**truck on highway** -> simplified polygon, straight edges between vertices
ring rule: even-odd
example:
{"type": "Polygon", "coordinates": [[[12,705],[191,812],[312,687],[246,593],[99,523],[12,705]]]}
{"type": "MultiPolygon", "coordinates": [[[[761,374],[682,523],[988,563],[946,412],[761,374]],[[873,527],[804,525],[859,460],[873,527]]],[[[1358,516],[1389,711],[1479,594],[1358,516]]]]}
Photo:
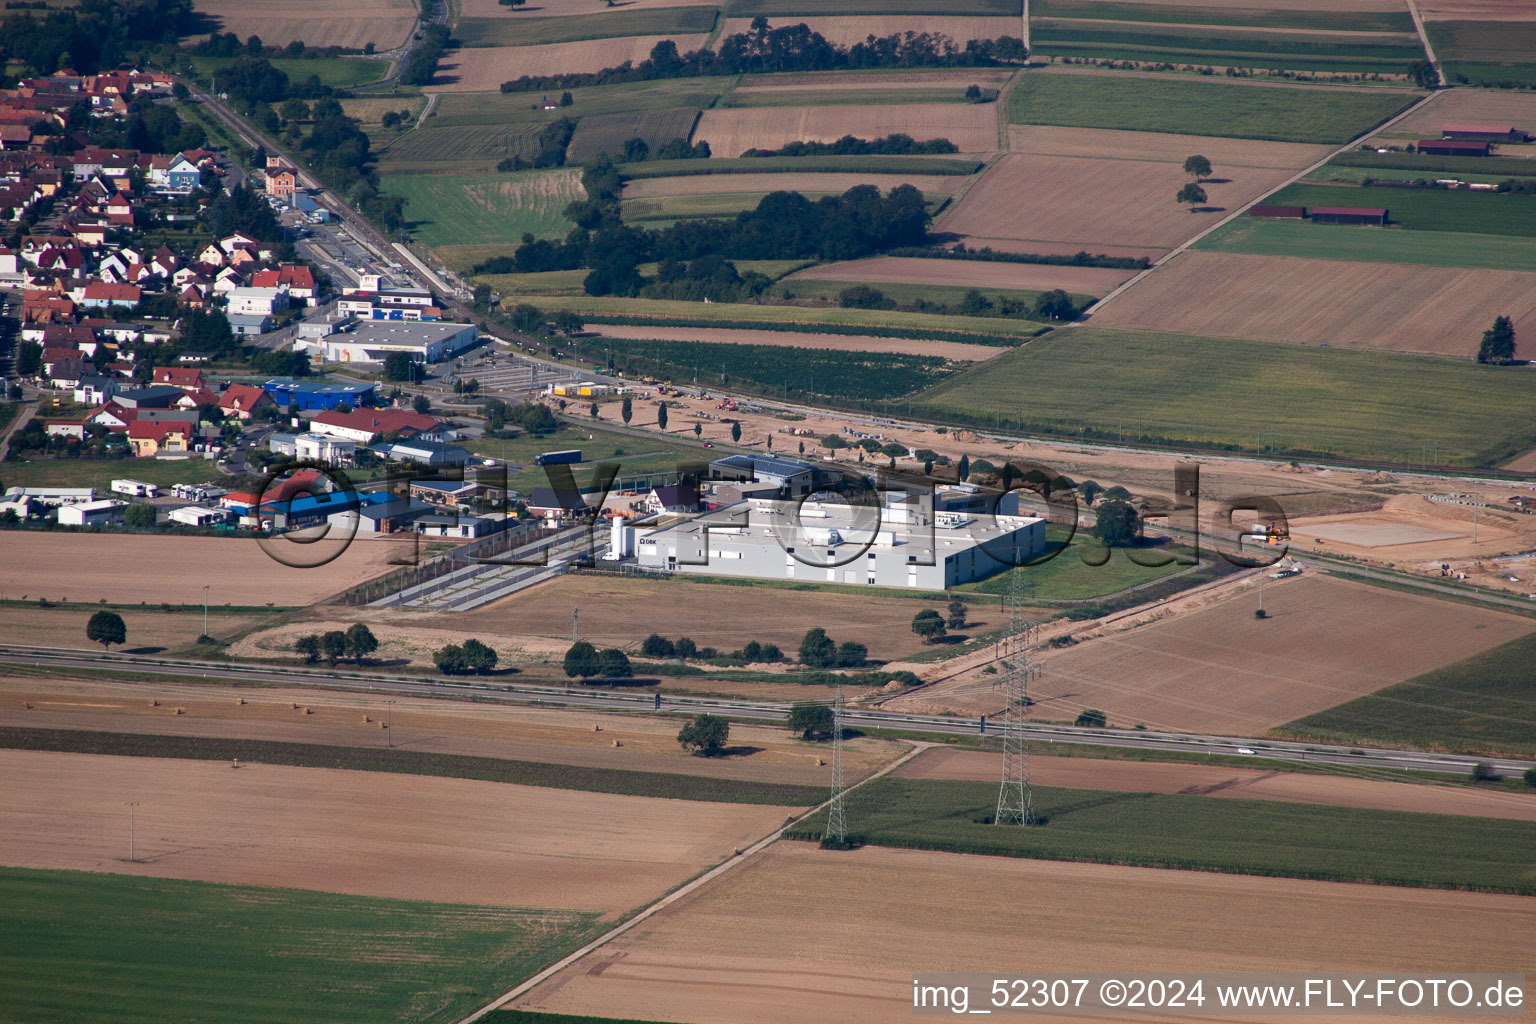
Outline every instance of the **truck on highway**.
{"type": "Polygon", "coordinates": [[[565,450],[563,451],[548,452],[537,455],[535,461],[535,465],[573,464],[582,462],[582,450],[565,450]]]}

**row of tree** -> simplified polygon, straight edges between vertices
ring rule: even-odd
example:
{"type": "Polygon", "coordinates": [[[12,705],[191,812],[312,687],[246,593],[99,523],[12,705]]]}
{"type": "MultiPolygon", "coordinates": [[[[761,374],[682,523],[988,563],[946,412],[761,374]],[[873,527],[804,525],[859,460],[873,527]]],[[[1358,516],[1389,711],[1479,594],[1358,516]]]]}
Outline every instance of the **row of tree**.
{"type": "Polygon", "coordinates": [[[959,151],[957,146],[948,139],[936,138],[920,142],[903,133],[894,133],[871,141],[848,134],[833,142],[793,141],[777,149],[752,148],[741,153],[743,157],[854,155],[918,155],[955,153],[959,151]]]}
{"type": "Polygon", "coordinates": [[[760,663],[777,663],[785,660],[781,651],[775,644],[750,641],[740,649],[724,655],[710,647],[700,648],[691,638],[684,636],[674,641],[653,633],[642,642],[641,653],[644,657],[669,659],[719,661],[740,665],[760,663]]]}
{"type": "Polygon", "coordinates": [[[567,651],[562,662],[563,670],[568,677],[585,679],[594,677],[613,678],[628,678],[634,674],[626,653],[615,648],[599,649],[587,641],[575,641],[567,651]]]}
{"type": "Polygon", "coordinates": [[[359,664],[378,649],[378,640],[369,628],[361,623],[355,623],[345,631],[337,630],[303,635],[295,639],[293,648],[311,664],[325,658],[329,665],[334,665],[344,658],[348,658],[359,664]]]}

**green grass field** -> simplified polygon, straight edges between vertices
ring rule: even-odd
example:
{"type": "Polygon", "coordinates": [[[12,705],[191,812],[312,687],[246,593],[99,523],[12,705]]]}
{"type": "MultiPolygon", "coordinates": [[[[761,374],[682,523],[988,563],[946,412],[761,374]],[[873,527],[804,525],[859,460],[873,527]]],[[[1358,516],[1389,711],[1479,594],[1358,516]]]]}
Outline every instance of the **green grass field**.
{"type": "Polygon", "coordinates": [[[709,76],[569,89],[573,97],[572,106],[543,111],[538,95],[526,93],[443,93],[427,123],[441,126],[454,125],[498,126],[513,122],[543,124],[564,117],[580,118],[601,115],[655,112],[675,108],[707,108],[737,84],[736,76],[709,76]]]}
{"type": "Polygon", "coordinates": [[[175,460],[151,458],[114,460],[34,459],[27,461],[7,461],[0,468],[0,478],[5,486],[40,487],[95,487],[104,497],[113,479],[128,478],[168,487],[178,483],[200,483],[219,480],[222,476],[213,462],[198,458],[175,460]]]}
{"type": "Polygon", "coordinates": [[[543,309],[567,309],[586,314],[624,318],[624,322],[665,324],[673,321],[710,322],[725,326],[740,324],[751,326],[793,325],[797,328],[830,327],[860,328],[874,335],[886,330],[928,333],[936,337],[961,334],[1016,337],[1020,340],[1035,336],[1048,329],[1045,324],[1009,318],[952,316],[894,311],[735,303],[702,303],[677,300],[631,299],[621,297],[576,295],[572,296],[551,296],[539,304],[543,309]]]}
{"type": "Polygon", "coordinates": [[[2,868],[0,872],[0,987],[7,994],[0,1018],[32,1024],[69,1024],[83,1020],[111,1024],[146,1021],[218,1021],[225,1024],[307,1021],[334,1024],[453,1022],[598,933],[597,913],[465,906],[93,873],[2,868]]]}
{"type": "Polygon", "coordinates": [[[253,763],[444,777],[600,793],[715,802],[811,807],[825,797],[819,787],[743,781],[661,772],[633,771],[408,750],[400,747],[351,747],[258,740],[104,732],[80,730],[0,727],[0,748],[65,751],[104,755],[227,761],[233,758],[253,763]]]}
{"type": "MultiPolygon", "coordinates": [[[[1294,73],[1318,72],[1363,75],[1398,75],[1405,65],[1395,59],[1374,59],[1363,57],[1301,55],[1278,53],[1258,47],[1246,51],[1197,49],[1176,40],[1170,45],[1142,45],[1132,42],[1118,44],[1106,41],[1040,42],[1038,53],[1054,56],[1163,64],[1224,67],[1228,66],[1249,69],[1254,80],[1278,81],[1294,73]]],[[[1217,74],[1194,77],[1192,69],[1181,72],[1192,81],[1223,81],[1224,76],[1217,74]]],[[[1408,84],[1404,81],[1383,81],[1400,89],[1408,84]]],[[[1128,32],[1129,37],[1138,38],[1140,33],[1128,32]]],[[[1102,38],[1103,33],[1093,33],[1092,38],[1102,38]]]]}
{"type": "Polygon", "coordinates": [[[1265,201],[1271,204],[1387,208],[1389,222],[1407,229],[1524,237],[1536,237],[1536,202],[1526,195],[1432,189],[1407,189],[1361,186],[1296,185],[1287,187],[1265,201]]]}
{"type": "Polygon", "coordinates": [[[585,116],[580,120],[567,150],[567,162],[572,164],[588,162],[604,154],[614,157],[622,157],[626,141],[639,137],[653,150],[674,139],[689,139],[700,110],[694,107],[675,107],[651,111],[585,116]]]}
{"type": "Polygon", "coordinates": [[[540,237],[563,237],[571,227],[562,212],[570,202],[585,199],[577,168],[565,168],[549,171],[534,171],[505,174],[383,175],[382,190],[407,199],[406,215],[408,227],[428,247],[449,244],[512,242],[528,232],[540,237]]]}
{"type": "Polygon", "coordinates": [[[1371,32],[1415,32],[1413,21],[1407,12],[1385,12],[1282,10],[1264,8],[1246,9],[1216,7],[1100,2],[1096,0],[1032,0],[1030,11],[1031,19],[1091,19],[1268,28],[1371,32]]]}
{"type": "MultiPolygon", "coordinates": [[[[1039,828],[999,827],[988,824],[997,804],[997,783],[879,779],[851,793],[846,803],[850,830],[871,844],[968,853],[1411,886],[1536,894],[1536,869],[1529,852],[1536,839],[1536,823],[1261,801],[1038,787],[1033,790],[1035,811],[1048,822],[1039,828]]],[[[818,839],[825,820],[819,816],[788,831],[791,838],[818,839]]]]}
{"type": "Polygon", "coordinates": [[[1405,64],[1423,57],[1422,46],[1414,34],[1347,38],[1334,35],[1289,33],[1267,29],[1260,32],[1224,28],[1169,25],[1148,32],[1146,22],[1122,23],[1042,19],[1032,20],[1031,47],[1041,52],[1055,52],[1058,46],[1067,43],[1074,52],[1120,51],[1127,50],[1180,52],[1217,64],[1246,63],[1253,59],[1259,67],[1291,67],[1294,63],[1331,66],[1341,70],[1376,70],[1400,73],[1405,64]]]}
{"type": "Polygon", "coordinates": [[[963,85],[941,88],[888,88],[876,90],[851,89],[844,91],[831,88],[824,90],[748,91],[735,90],[723,97],[718,106],[725,108],[836,105],[870,105],[924,103],[970,103],[963,85]]]}
{"type": "Polygon", "coordinates": [[[1499,65],[1523,66],[1528,75],[1531,71],[1531,54],[1536,51],[1536,24],[1523,21],[1436,21],[1426,21],[1426,30],[1439,58],[1448,64],[1499,65]]]}
{"type": "Polygon", "coordinates": [[[1444,63],[1443,69],[1448,81],[1454,84],[1469,85],[1488,88],[1536,88],[1536,64],[1491,64],[1456,61],[1444,63]]]}
{"type": "Polygon", "coordinates": [[[440,125],[430,122],[421,128],[408,131],[380,150],[378,156],[381,172],[388,177],[411,173],[460,173],[493,172],[500,160],[516,155],[531,157],[537,150],[538,125],[514,123],[496,126],[440,125]]]}
{"type": "Polygon", "coordinates": [[[1223,136],[1297,142],[1341,143],[1364,133],[1410,104],[1414,98],[1402,94],[1290,88],[1201,81],[1117,77],[1111,74],[1025,74],[1010,93],[1008,115],[1011,122],[1223,136]]]}
{"type": "Polygon", "coordinates": [[[713,30],[717,15],[714,7],[695,6],[691,7],[661,7],[638,10],[617,7],[588,14],[548,17],[510,12],[510,16],[498,18],[464,18],[454,28],[454,37],[466,47],[497,47],[555,43],[632,36],[705,34],[713,30]]]}
{"type": "Polygon", "coordinates": [[[1492,753],[1522,757],[1536,756],[1536,690],[1532,686],[1531,668],[1536,662],[1536,632],[1369,695],[1292,722],[1275,731],[1279,734],[1323,738],[1333,742],[1372,741],[1475,753],[1492,753]]]}
{"type": "Polygon", "coordinates": [[[1176,574],[1187,567],[1178,565],[1150,568],[1134,564],[1123,550],[1114,552],[1107,563],[1097,566],[1086,564],[1080,556],[1083,552],[1103,551],[1082,532],[1069,542],[1065,526],[1047,524],[1047,552],[1058,552],[1050,560],[1039,564],[1011,569],[980,581],[960,585],[952,589],[968,593],[999,595],[1012,593],[1016,575],[1026,586],[1026,601],[1078,601],[1099,598],[1176,574]]]}
{"type": "Polygon", "coordinates": [[[1530,403],[1530,380],[1522,373],[1446,359],[1084,327],[1052,334],[1007,353],[918,397],[913,410],[951,422],[1117,440],[1147,440],[1252,451],[1260,438],[1267,451],[1418,462],[1420,442],[1438,438],[1442,460],[1455,465],[1496,465],[1536,445],[1536,420],[1507,414],[1530,403]]]}
{"type": "Polygon", "coordinates": [[[766,392],[875,402],[910,395],[954,375],[956,368],[941,357],[747,344],[638,340],[604,337],[585,344],[583,351],[611,351],[615,363],[631,376],[642,374],[677,379],[692,379],[695,367],[700,373],[699,382],[766,392]]]}
{"type": "MultiPolygon", "coordinates": [[[[972,289],[953,285],[931,285],[871,281],[862,283],[877,290],[902,307],[910,307],[923,302],[957,308],[972,289]]],[[[855,286],[860,282],[821,280],[795,277],[780,281],[769,291],[770,295],[791,300],[815,299],[836,300],[843,290],[855,286]]],[[[995,304],[1008,300],[1032,304],[1040,291],[980,288],[976,290],[995,304]]],[[[1090,296],[1074,294],[1073,299],[1081,306],[1093,300],[1090,296]]]]}
{"type": "MultiPolygon", "coordinates": [[[[578,485],[585,485],[594,472],[589,464],[607,461],[618,461],[621,476],[673,470],[682,461],[696,462],[705,451],[690,438],[670,442],[653,435],[637,436],[587,423],[585,409],[591,403],[573,399],[570,406],[575,419],[553,434],[538,439],[522,435],[512,439],[482,438],[472,440],[468,445],[474,453],[522,464],[527,468],[509,478],[507,486],[525,495],[537,486],[548,486],[548,479],[542,467],[534,467],[534,457],[543,452],[579,447],[583,453],[584,464],[574,468],[578,485]]],[[[636,426],[654,422],[654,414],[637,411],[636,426]]]]}
{"type": "MultiPolygon", "coordinates": [[[[291,84],[306,82],[311,75],[318,76],[322,84],[341,90],[377,81],[383,77],[390,67],[388,60],[339,57],[307,59],[270,58],[270,65],[286,74],[291,84]]],[[[199,77],[206,79],[211,73],[229,66],[237,58],[194,57],[189,58],[199,77]]]]}
{"type": "Polygon", "coordinates": [[[1237,219],[1200,240],[1195,249],[1253,254],[1487,269],[1536,271],[1536,238],[1439,231],[1416,231],[1404,229],[1364,229],[1348,226],[1315,224],[1309,221],[1285,221],[1246,217],[1237,219]]]}

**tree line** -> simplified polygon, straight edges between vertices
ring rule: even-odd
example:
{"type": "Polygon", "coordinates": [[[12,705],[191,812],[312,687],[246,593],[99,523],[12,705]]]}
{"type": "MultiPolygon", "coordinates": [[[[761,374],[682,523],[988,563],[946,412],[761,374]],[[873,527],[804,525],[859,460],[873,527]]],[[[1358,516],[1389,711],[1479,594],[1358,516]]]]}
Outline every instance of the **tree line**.
{"type": "Polygon", "coordinates": [[[596,72],[549,75],[526,75],[501,84],[503,94],[676,78],[797,71],[815,71],[896,67],[983,67],[1024,62],[1029,53],[1021,38],[1005,36],[992,40],[968,40],[962,47],[944,33],[895,33],[882,37],[871,37],[847,47],[836,45],[804,23],[772,28],[765,16],[755,18],[747,31],[724,37],[717,50],[703,48],[682,54],[672,39],[657,41],[648,58],[637,65],[629,61],[596,72]]]}
{"type": "Polygon", "coordinates": [[[124,63],[136,63],[136,56],[153,47],[173,45],[189,26],[192,15],[192,0],[82,0],[70,7],[52,10],[38,18],[29,11],[4,21],[3,42],[0,47],[5,57],[20,60],[41,76],[68,67],[84,75],[124,63]]]}
{"type": "Polygon", "coordinates": [[[937,138],[918,142],[905,133],[894,133],[871,141],[848,134],[833,142],[793,141],[777,149],[750,148],[742,153],[741,157],[787,157],[845,155],[924,155],[957,153],[959,148],[947,138],[937,138]]]}

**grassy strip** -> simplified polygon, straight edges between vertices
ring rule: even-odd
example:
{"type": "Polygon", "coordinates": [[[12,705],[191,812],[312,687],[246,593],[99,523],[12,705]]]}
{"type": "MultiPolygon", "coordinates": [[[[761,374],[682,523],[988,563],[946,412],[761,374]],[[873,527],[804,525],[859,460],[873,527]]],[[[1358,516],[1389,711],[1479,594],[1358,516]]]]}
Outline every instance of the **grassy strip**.
{"type": "Polygon", "coordinates": [[[1010,347],[1050,330],[1047,326],[1033,321],[999,317],[954,317],[894,311],[760,304],[707,304],[674,300],[652,300],[581,296],[543,296],[539,305],[551,309],[571,309],[580,313],[586,323],[766,330],[807,333],[951,341],[1010,347]]]}
{"type": "Polygon", "coordinates": [[[1485,175],[1530,176],[1536,173],[1536,168],[1531,160],[1517,157],[1459,157],[1436,154],[1397,152],[1378,153],[1374,151],[1356,150],[1339,154],[1330,161],[1330,165],[1348,167],[1383,168],[1446,172],[1460,172],[1485,175]]]}
{"type": "Polygon", "coordinates": [[[1240,217],[1200,240],[1195,249],[1252,254],[1481,269],[1536,271],[1536,239],[1460,232],[1396,230],[1359,230],[1348,226],[1322,225],[1307,221],[1290,221],[1240,217]]]}
{"type": "Polygon", "coordinates": [[[659,7],[632,11],[621,9],[577,15],[553,17],[464,18],[454,26],[454,38],[466,47],[499,47],[557,43],[632,36],[705,34],[713,30],[717,14],[713,7],[659,7]]]}
{"type": "Polygon", "coordinates": [[[1295,184],[1287,187],[1265,202],[1275,204],[1289,204],[1309,206],[1343,206],[1387,209],[1389,222],[1408,229],[1525,237],[1536,236],[1536,202],[1526,195],[1432,189],[1409,189],[1362,186],[1357,187],[1295,184]]]}
{"type": "Polygon", "coordinates": [[[386,748],[347,747],[275,741],[67,730],[0,727],[0,748],[65,751],[107,755],[212,760],[240,760],[289,766],[384,772],[465,779],[590,792],[715,802],[793,806],[813,805],[823,798],[822,788],[783,784],[751,782],[658,772],[640,772],[386,748]]]}
{"type": "Polygon", "coordinates": [[[1428,423],[1439,440],[1442,461],[1450,465],[1497,466],[1536,445],[1536,421],[1508,415],[1508,410],[1529,405],[1530,381],[1523,375],[1466,362],[1423,356],[1316,348],[1148,332],[1084,327],[1044,337],[959,375],[913,401],[917,414],[981,427],[1051,433],[1062,436],[1159,443],[1234,451],[1253,450],[1309,457],[1346,457],[1418,464],[1428,423]]]}
{"type": "MultiPolygon", "coordinates": [[[[1034,787],[1034,810],[1047,824],[1032,828],[997,828],[989,824],[997,802],[996,783],[887,779],[873,781],[848,796],[848,814],[862,841],[877,845],[967,853],[1419,887],[1536,894],[1536,879],[1530,870],[1530,849],[1536,841],[1536,823],[1480,818],[1203,797],[1034,787]]],[[[789,838],[820,840],[822,823],[819,817],[790,829],[789,838]]]]}
{"type": "Polygon", "coordinates": [[[1010,94],[1008,116],[1012,123],[1122,129],[1314,143],[1341,143],[1366,132],[1413,102],[1412,96],[1333,89],[1324,90],[1231,84],[1190,79],[1170,80],[1097,74],[1037,74],[1024,75],[1010,94]]]}
{"type": "Polygon", "coordinates": [[[1316,29],[1338,31],[1411,32],[1415,30],[1411,16],[1405,12],[1338,12],[1295,10],[1254,9],[1101,2],[1094,0],[1031,0],[1030,13],[1032,18],[1092,19],[1260,28],[1316,29]]]}
{"type": "Polygon", "coordinates": [[[952,159],[939,157],[855,155],[851,156],[716,158],[705,160],[661,160],[620,164],[618,170],[628,179],[739,173],[764,173],[768,172],[906,174],[967,176],[978,172],[983,166],[981,162],[969,159],[952,159]]]}
{"type": "MultiPolygon", "coordinates": [[[[1196,50],[1185,47],[1077,42],[1040,43],[1039,52],[1056,56],[1144,62],[1148,64],[1181,64],[1195,66],[1188,70],[1204,66],[1245,68],[1274,77],[1295,73],[1318,72],[1361,75],[1399,75],[1406,66],[1397,59],[1362,57],[1326,57],[1296,56],[1255,51],[1248,52],[1196,50]]],[[[1207,74],[1206,81],[1220,81],[1213,72],[1207,74]]]]}
{"type": "MultiPolygon", "coordinates": [[[[970,288],[958,285],[921,284],[875,280],[855,281],[796,277],[780,281],[766,294],[788,301],[811,299],[836,300],[843,291],[861,284],[879,291],[899,309],[918,312],[959,313],[968,293],[978,292],[994,305],[991,311],[972,315],[1003,316],[999,309],[1007,300],[1031,309],[1041,290],[989,288],[970,288]]],[[[1092,304],[1096,297],[1073,292],[1070,297],[1080,309],[1092,304]]]]}
{"type": "Polygon", "coordinates": [[[949,15],[1019,15],[1020,9],[1015,0],[727,0],[726,11],[728,17],[737,18],[761,15],[780,16],[823,16],[865,14],[880,15],[936,14],[949,15]]]}
{"type": "Polygon", "coordinates": [[[1170,28],[1158,32],[1116,27],[1111,24],[1086,24],[1078,22],[1047,22],[1032,27],[1032,44],[1044,50],[1057,43],[1076,43],[1145,49],[1180,49],[1207,54],[1214,60],[1230,55],[1258,55],[1281,62],[1291,58],[1307,59],[1338,58],[1395,62],[1400,66],[1424,56],[1418,40],[1374,39],[1340,41],[1324,36],[1306,36],[1280,33],[1246,34],[1240,31],[1170,28]]]}
{"type": "Polygon", "coordinates": [[[1534,633],[1376,692],[1289,723],[1275,733],[1345,743],[1364,741],[1396,743],[1474,754],[1487,753],[1528,757],[1536,753],[1536,694],[1531,685],[1531,666],[1536,663],[1536,637],[1534,633]]]}
{"type": "Polygon", "coordinates": [[[361,1024],[453,1021],[597,935],[604,926],[591,911],[480,907],[98,873],[0,868],[0,987],[6,994],[5,1019],[42,1024],[215,1020],[232,1024],[303,1021],[361,1024]]]}

